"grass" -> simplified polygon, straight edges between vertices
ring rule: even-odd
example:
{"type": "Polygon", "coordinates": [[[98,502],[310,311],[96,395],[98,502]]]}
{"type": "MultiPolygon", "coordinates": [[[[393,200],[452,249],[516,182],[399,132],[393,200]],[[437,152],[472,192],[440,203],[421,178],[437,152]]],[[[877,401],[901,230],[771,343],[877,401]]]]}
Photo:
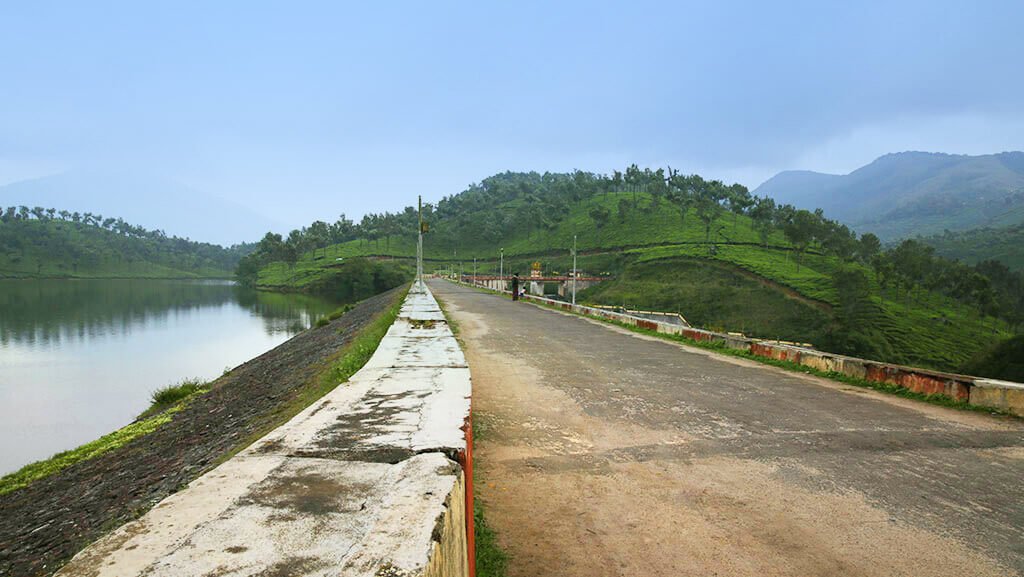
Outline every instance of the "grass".
{"type": "Polygon", "coordinates": [[[95,457],[124,445],[155,430],[162,425],[171,421],[173,415],[184,407],[186,403],[179,403],[157,415],[135,422],[109,434],[71,450],[59,453],[48,459],[29,464],[14,472],[0,478],[0,495],[22,488],[34,481],[54,474],[76,463],[95,457]]]}
{"type": "Polygon", "coordinates": [[[507,572],[508,554],[497,544],[497,536],[494,530],[487,522],[483,506],[474,498],[474,530],[476,553],[476,577],[505,577],[507,572]]]}
{"type": "Polygon", "coordinates": [[[210,390],[210,383],[199,379],[186,379],[177,384],[161,387],[151,393],[151,405],[132,423],[107,435],[73,449],[59,453],[48,459],[28,464],[17,471],[0,478],[0,495],[23,487],[34,481],[54,474],[76,463],[96,457],[106,452],[120,447],[137,438],[152,432],[162,425],[171,421],[174,415],[185,407],[192,398],[210,390]]]}
{"type": "Polygon", "coordinates": [[[329,369],[321,375],[321,386],[327,389],[315,397],[318,398],[339,384],[346,381],[360,369],[373,355],[382,339],[397,317],[401,306],[401,300],[376,319],[357,336],[354,340],[350,342],[340,354],[340,357],[331,364],[329,369]]]}
{"type": "Polygon", "coordinates": [[[632,308],[681,313],[691,324],[722,332],[735,331],[763,338],[782,338],[804,342],[822,343],[831,321],[830,313],[819,308],[816,302],[807,302],[789,297],[782,291],[751,278],[731,264],[703,259],[679,257],[673,259],[639,262],[627,266],[620,275],[578,293],[578,301],[620,305],[632,308]]]}
{"type": "Polygon", "coordinates": [[[180,402],[190,398],[195,395],[207,392],[210,388],[210,384],[202,379],[195,378],[182,380],[177,384],[164,386],[152,392],[151,397],[151,405],[138,418],[145,418],[166,411],[180,402]]]}
{"type": "MultiPolygon", "coordinates": [[[[262,426],[258,427],[252,434],[242,440],[234,449],[218,459],[214,465],[224,462],[274,429],[283,424],[354,375],[372,356],[384,336],[397,317],[407,290],[395,295],[395,300],[388,308],[381,312],[362,329],[358,335],[327,361],[320,368],[307,384],[300,388],[294,396],[280,405],[262,426]]],[[[342,310],[351,306],[347,305],[342,310]]]]}
{"type": "MultiPolygon", "coordinates": [[[[899,298],[891,291],[882,292],[871,270],[864,269],[871,283],[873,309],[870,316],[864,319],[863,328],[881,335],[888,344],[886,356],[877,360],[955,371],[979,351],[1010,336],[1009,327],[1001,320],[985,317],[945,296],[924,291],[907,298],[899,298]]],[[[698,275],[712,277],[710,263],[735,267],[779,285],[781,291],[794,291],[803,297],[833,307],[840,303],[831,277],[841,264],[836,258],[807,253],[798,267],[795,257],[786,251],[755,246],[721,246],[715,255],[709,255],[699,247],[673,246],[630,250],[636,260],[623,269],[627,275],[632,267],[661,266],[667,271],[680,259],[701,260],[708,264],[706,274],[698,275]]],[[[802,333],[813,325],[813,314],[805,327],[780,324],[766,331],[759,329],[764,335],[791,340],[815,339],[802,333]]],[[[765,302],[748,300],[736,304],[739,310],[731,312],[757,318],[765,302]]],[[[643,296],[634,303],[640,306],[658,293],[648,293],[639,285],[631,290],[643,296]]],[[[689,319],[693,315],[688,308],[690,301],[678,300],[676,306],[666,310],[678,310],[689,319]]],[[[673,274],[661,274],[661,284],[675,284],[678,280],[673,274]]],[[[729,330],[746,330],[742,325],[720,327],[729,330]]],[[[597,300],[597,304],[622,304],[614,301],[605,302],[597,300]]],[[[855,263],[844,265],[865,268],[855,263]]]]}
{"type": "Polygon", "coordinates": [[[1005,263],[1011,270],[1024,271],[1024,224],[999,228],[984,228],[932,236],[921,239],[925,243],[935,248],[936,254],[973,264],[984,260],[993,259],[1005,263]]]}
{"type": "Polygon", "coordinates": [[[326,318],[330,321],[336,320],[354,308],[354,304],[349,303],[337,309],[329,314],[326,318]]]}
{"type": "MultiPolygon", "coordinates": [[[[474,525],[476,572],[477,577],[505,577],[507,572],[508,554],[498,545],[496,533],[486,520],[484,508],[479,499],[474,494],[474,525]]],[[[476,442],[487,438],[490,431],[490,424],[477,413],[471,413],[471,425],[473,434],[474,450],[476,442]]],[[[450,315],[445,304],[438,298],[438,303],[444,315],[449,328],[462,347],[466,347],[461,337],[461,328],[457,321],[450,315]]]]}

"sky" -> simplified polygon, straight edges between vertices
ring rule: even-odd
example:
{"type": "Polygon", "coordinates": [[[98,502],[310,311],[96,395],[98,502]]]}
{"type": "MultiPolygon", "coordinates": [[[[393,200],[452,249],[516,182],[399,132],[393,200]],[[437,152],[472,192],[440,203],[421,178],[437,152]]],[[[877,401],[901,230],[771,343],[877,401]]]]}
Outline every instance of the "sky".
{"type": "Polygon", "coordinates": [[[53,2],[0,0],[0,185],[76,170],[151,174],[247,208],[285,230],[339,214],[358,216],[414,204],[417,193],[432,202],[501,171],[611,171],[628,165],[667,166],[753,187],[783,169],[847,173],[885,153],[912,150],[975,154],[1024,149],[1024,77],[1021,73],[1023,2],[578,2],[53,2]]]}

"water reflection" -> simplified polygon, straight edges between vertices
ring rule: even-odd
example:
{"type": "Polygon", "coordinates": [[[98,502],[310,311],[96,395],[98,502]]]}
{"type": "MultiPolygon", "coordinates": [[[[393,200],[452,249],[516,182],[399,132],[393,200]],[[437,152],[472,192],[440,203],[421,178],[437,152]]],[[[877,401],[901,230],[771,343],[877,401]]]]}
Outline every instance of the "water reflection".
{"type": "Polygon", "coordinates": [[[222,372],[270,349],[337,308],[341,303],[304,295],[258,292],[221,281],[122,280],[53,280],[31,281],[0,280],[0,473],[101,436],[131,421],[147,404],[151,390],[188,377],[214,378],[222,372]]]}
{"type": "Polygon", "coordinates": [[[0,280],[0,346],[15,343],[25,345],[58,345],[63,342],[108,336],[130,336],[137,327],[165,325],[169,317],[178,318],[196,313],[202,309],[230,306],[243,307],[262,320],[267,335],[294,334],[310,326],[315,320],[336,308],[339,303],[305,295],[268,293],[240,287],[228,281],[126,280],[44,280],[38,281],[0,280]]]}

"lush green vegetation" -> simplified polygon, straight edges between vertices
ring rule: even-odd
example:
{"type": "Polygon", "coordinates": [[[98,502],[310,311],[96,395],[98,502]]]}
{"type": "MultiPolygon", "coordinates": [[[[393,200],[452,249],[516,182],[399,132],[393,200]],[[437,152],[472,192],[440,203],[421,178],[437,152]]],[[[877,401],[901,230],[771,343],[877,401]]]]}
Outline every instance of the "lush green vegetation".
{"type": "MultiPolygon", "coordinates": [[[[487,521],[483,504],[475,494],[473,507],[475,548],[476,575],[483,577],[505,577],[507,573],[507,568],[509,557],[499,544],[496,533],[487,521]]],[[[474,450],[476,450],[476,442],[485,440],[490,434],[490,423],[479,412],[471,413],[471,426],[474,450]]],[[[448,324],[449,328],[459,341],[460,345],[464,347],[460,334],[461,330],[460,325],[450,314],[443,302],[438,301],[448,324]]],[[[475,479],[478,486],[483,482],[479,476],[475,479]]]]}
{"type": "Polygon", "coordinates": [[[167,385],[152,392],[151,397],[151,406],[138,417],[145,418],[155,414],[161,413],[194,396],[209,391],[210,383],[200,379],[194,378],[183,380],[177,384],[167,385]]]}
{"type": "Polygon", "coordinates": [[[192,398],[209,390],[211,384],[199,379],[186,379],[179,383],[162,387],[151,393],[152,404],[134,422],[109,434],[71,450],[59,453],[48,459],[28,464],[17,471],[0,478],[0,495],[21,488],[38,479],[46,477],[78,462],[92,458],[124,445],[132,440],[152,432],[162,425],[171,421],[174,415],[183,409],[192,398]]]}
{"type": "Polygon", "coordinates": [[[168,236],[162,231],[150,231],[117,219],[89,213],[82,214],[39,207],[13,206],[0,211],[0,277],[157,278],[229,277],[242,256],[252,250],[253,245],[237,245],[226,249],[221,246],[168,236]]]}
{"type": "Polygon", "coordinates": [[[1017,335],[981,352],[967,362],[962,369],[967,374],[979,375],[997,379],[1019,382],[1024,382],[1024,335],[1017,335]]]}
{"type": "Polygon", "coordinates": [[[829,309],[816,302],[792,297],[731,265],[694,258],[672,258],[656,261],[638,261],[626,267],[613,279],[581,292],[578,297],[581,302],[595,302],[669,312],[679,312],[692,324],[720,331],[738,331],[755,336],[798,340],[802,342],[822,343],[832,322],[829,309]]]}
{"type": "Polygon", "coordinates": [[[507,571],[508,555],[500,546],[497,541],[497,535],[486,519],[482,505],[475,501],[473,514],[474,520],[476,575],[480,577],[505,577],[507,571]]]}
{"type": "MultiPolygon", "coordinates": [[[[237,445],[235,450],[223,456],[219,462],[224,461],[292,418],[300,412],[350,378],[372,357],[382,339],[398,316],[405,294],[404,290],[395,296],[392,304],[361,329],[357,336],[318,369],[317,374],[312,378],[290,398],[278,406],[262,427],[259,428],[237,445]]],[[[343,307],[331,315],[336,319],[343,315],[350,307],[343,307]]],[[[313,328],[313,330],[333,330],[329,324],[313,328]]]]}
{"type": "Polygon", "coordinates": [[[711,259],[695,256],[693,247],[632,250],[635,260],[628,261],[619,277],[581,293],[580,301],[681,312],[690,322],[710,329],[740,331],[752,336],[809,342],[825,350],[893,362],[956,371],[971,355],[1009,334],[1006,323],[995,318],[979,319],[977,310],[940,294],[924,291],[898,293],[893,286],[882,290],[869,267],[822,256],[807,257],[798,275],[795,262],[786,260],[785,251],[772,251],[757,247],[724,247],[711,259]],[[703,261],[705,266],[681,265],[703,261]]]}
{"type": "MultiPolygon", "coordinates": [[[[593,303],[678,311],[698,324],[773,338],[808,341],[830,351],[954,371],[977,352],[1009,336],[1024,322],[1024,283],[1021,275],[991,262],[968,265],[935,256],[931,248],[913,239],[886,250],[874,234],[856,236],[847,227],[814,213],[753,196],[743,187],[662,170],[631,168],[610,176],[579,172],[568,174],[507,173],[494,176],[423,210],[431,229],[424,242],[428,268],[484,273],[499,272],[499,249],[504,249],[504,271],[526,274],[532,261],[540,261],[545,271],[565,273],[571,269],[570,249],[576,237],[582,273],[618,277],[582,295],[593,303]]],[[[282,274],[316,277],[342,260],[364,257],[410,259],[415,253],[416,210],[408,208],[396,214],[369,215],[358,224],[342,219],[332,225],[320,222],[282,238],[268,235],[246,261],[260,279],[282,274]]]]}
{"type": "Polygon", "coordinates": [[[982,228],[959,232],[945,231],[943,234],[921,238],[920,241],[934,248],[937,255],[971,264],[992,260],[1002,263],[1012,270],[1018,272],[1024,271],[1024,223],[1013,226],[1000,228],[982,228]]]}
{"type": "Polygon", "coordinates": [[[340,261],[315,258],[292,263],[269,263],[258,270],[257,275],[244,278],[242,282],[264,289],[329,294],[340,300],[352,302],[366,298],[395,287],[411,279],[414,266],[407,260],[382,260],[366,258],[351,258],[340,261]]]}
{"type": "Polygon", "coordinates": [[[184,403],[180,403],[154,416],[135,422],[109,434],[71,450],[59,453],[48,459],[29,464],[14,472],[0,478],[0,495],[23,487],[36,480],[56,473],[63,469],[83,460],[89,459],[124,445],[136,438],[146,435],[172,419],[174,414],[184,407],[184,403]]]}

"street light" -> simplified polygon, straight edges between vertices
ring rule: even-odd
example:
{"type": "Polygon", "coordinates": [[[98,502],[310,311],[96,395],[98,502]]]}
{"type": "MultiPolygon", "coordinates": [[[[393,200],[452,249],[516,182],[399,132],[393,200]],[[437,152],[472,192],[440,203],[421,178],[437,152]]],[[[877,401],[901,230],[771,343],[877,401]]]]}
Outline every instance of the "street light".
{"type": "Polygon", "coordinates": [[[572,273],[572,305],[576,305],[576,277],[578,276],[577,271],[577,237],[574,233],[574,238],[572,254],[573,258],[572,273]]]}
{"type": "Polygon", "coordinates": [[[416,272],[416,281],[418,290],[422,290],[423,278],[423,233],[422,202],[422,198],[421,194],[418,198],[418,226],[417,249],[416,272]]]}
{"type": "Polygon", "coordinates": [[[504,275],[503,274],[503,248],[504,247],[500,248],[500,263],[499,274],[499,278],[503,280],[504,275]]]}

